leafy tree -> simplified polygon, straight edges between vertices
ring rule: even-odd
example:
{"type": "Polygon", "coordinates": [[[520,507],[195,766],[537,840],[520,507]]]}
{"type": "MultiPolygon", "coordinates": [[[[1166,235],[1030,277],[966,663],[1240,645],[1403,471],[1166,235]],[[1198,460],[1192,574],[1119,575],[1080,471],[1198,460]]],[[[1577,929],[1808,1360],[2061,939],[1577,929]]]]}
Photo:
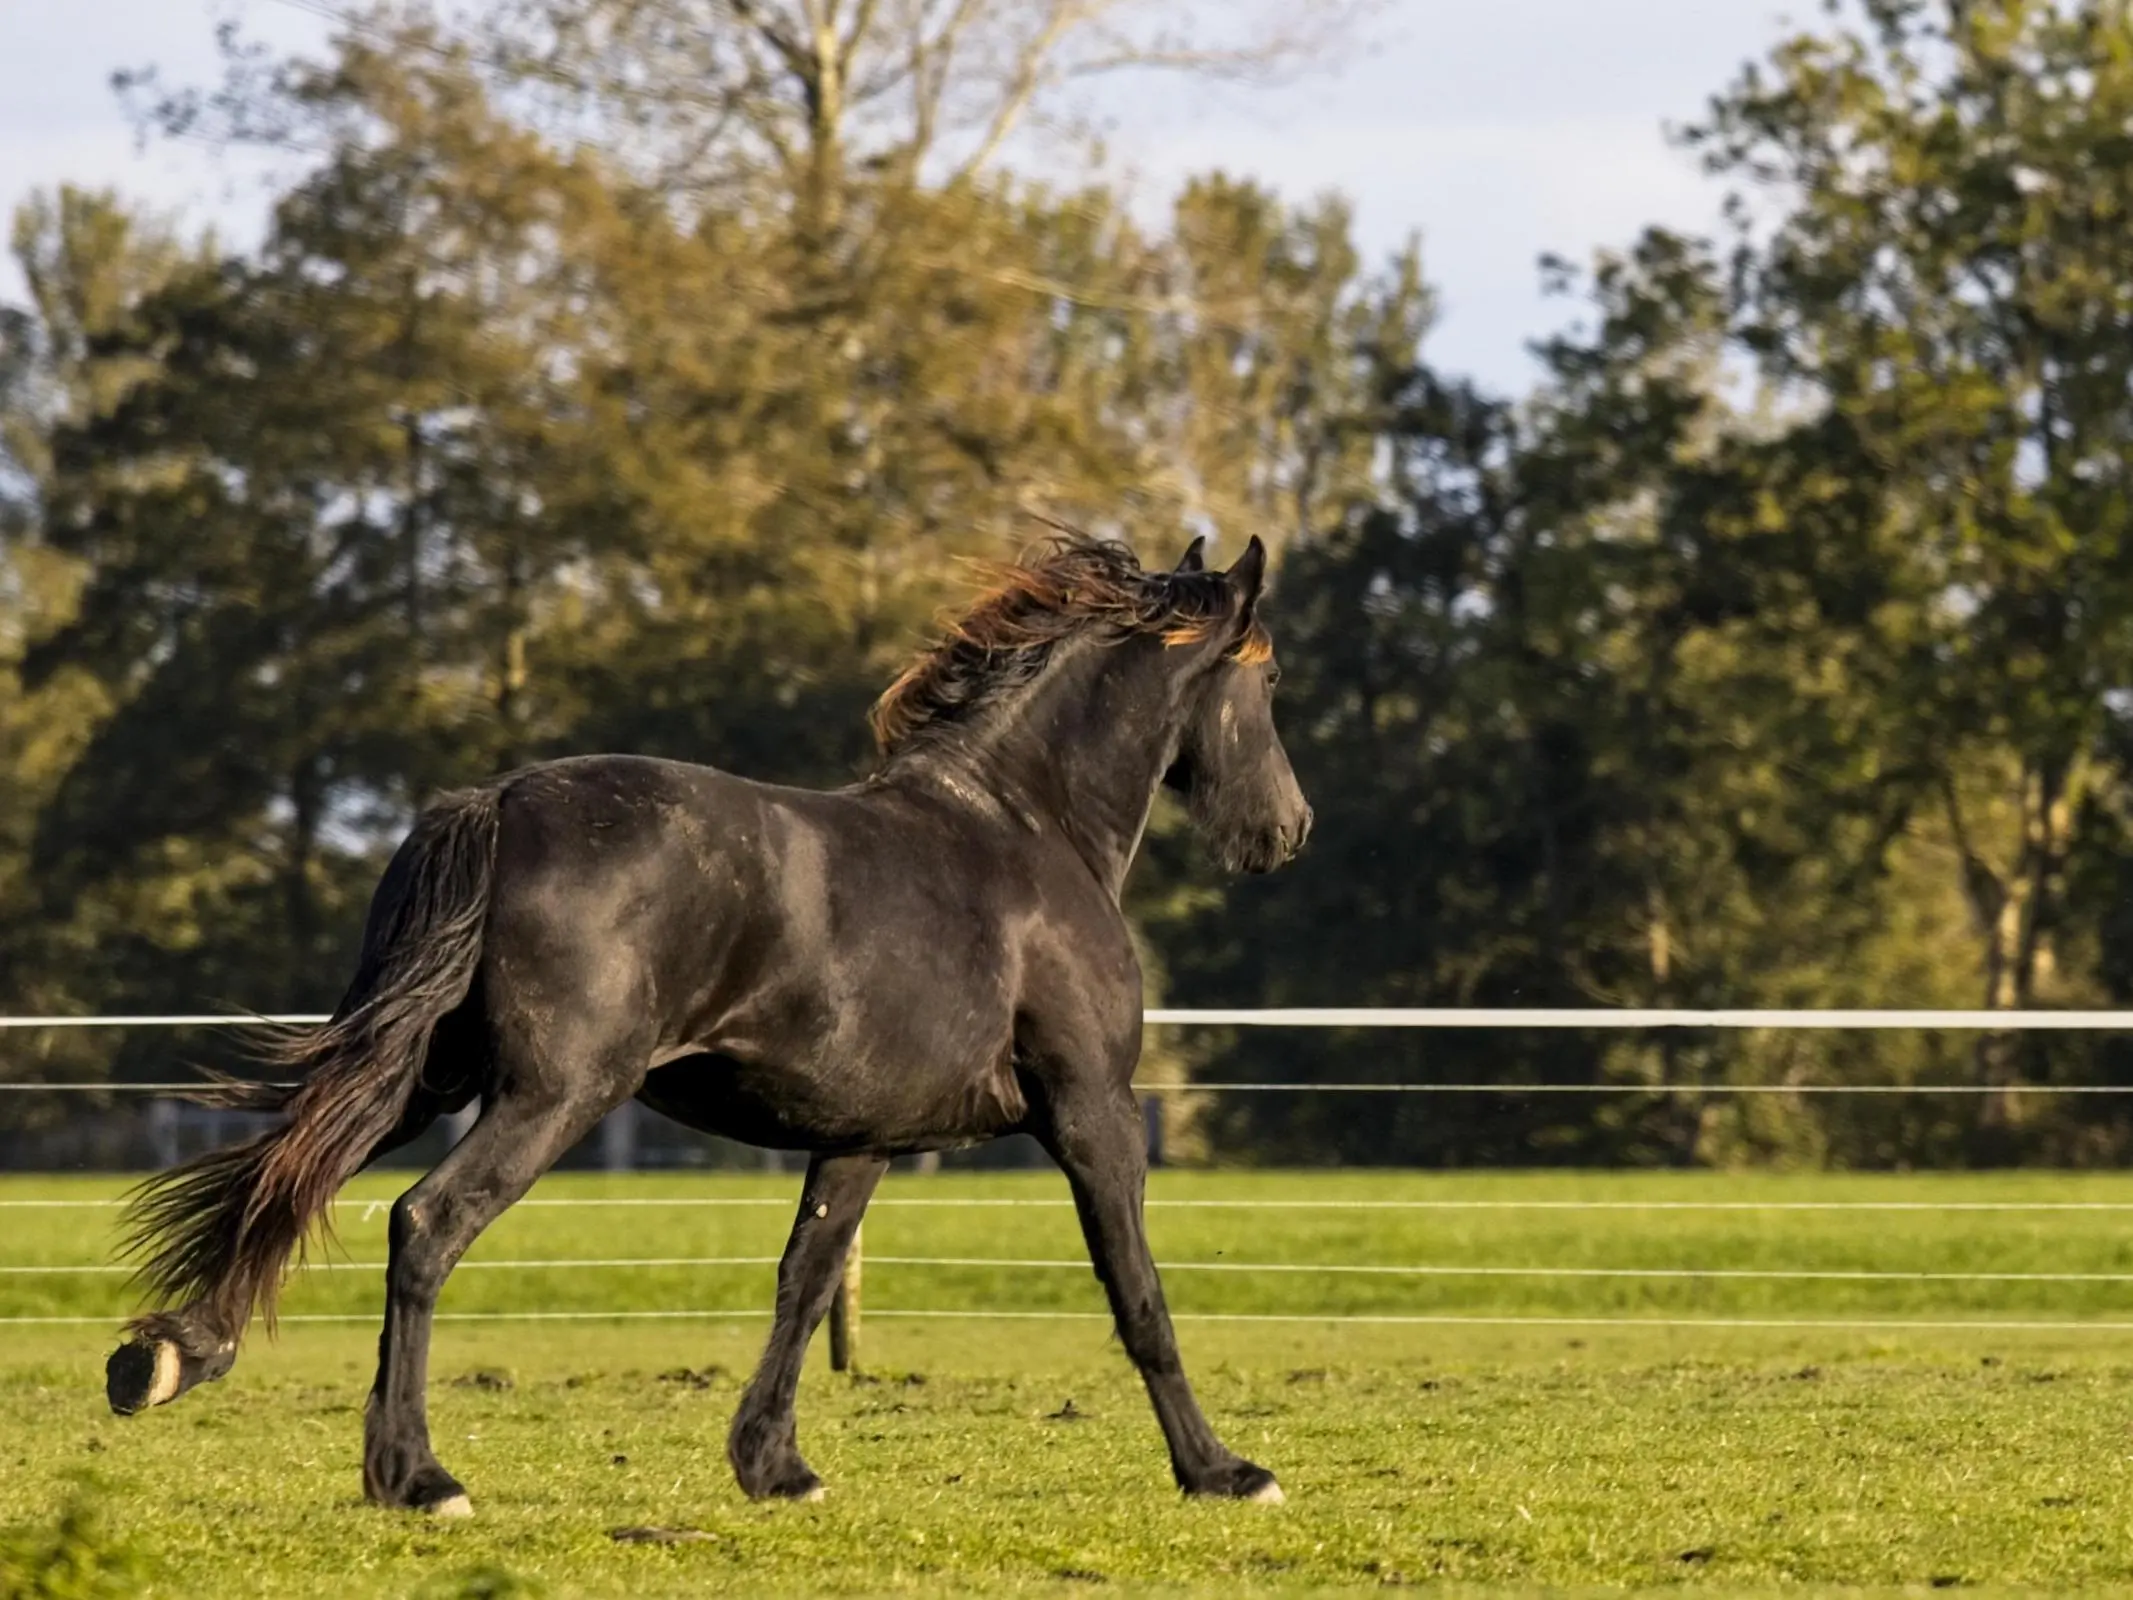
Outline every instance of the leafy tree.
{"type": "MultiPolygon", "coordinates": [[[[1978,1004],[2019,1008],[2093,993],[2067,965],[2070,879],[2093,874],[2074,855],[2123,801],[2119,690],[2133,637],[2126,464],[2133,439],[2133,309],[2124,272],[2133,17],[2121,0],[1877,1],[1856,30],[1796,41],[1717,100],[1696,139],[1714,170],[1797,196],[1765,240],[1748,233],[1740,251],[1739,333],[1772,379],[1817,405],[1828,468],[1883,488],[1872,513],[1856,521],[1893,591],[1866,631],[1891,681],[1888,759],[1917,790],[1919,834],[1934,836],[1968,906],[1978,1004]]],[[[1987,1041],[1980,1063],[1994,1078],[2050,1071],[2052,1050],[2035,1039],[1987,1041]]],[[[2012,1099],[1995,1109],[2009,1123],[2021,1112],[2012,1099]]]]}
{"type": "MultiPolygon", "coordinates": [[[[619,745],[815,782],[849,776],[865,759],[863,709],[953,586],[954,557],[1026,539],[1029,505],[1165,537],[1187,516],[1184,457],[1209,481],[1259,483],[1260,428],[1193,437],[1197,281],[1223,272],[1222,329],[1266,376],[1219,403],[1226,415],[1277,414],[1334,330],[1312,311],[1354,268],[1335,215],[1301,224],[1246,185],[1209,185],[1187,202],[1193,228],[1231,244],[1268,240],[1252,269],[1137,228],[1101,190],[1060,195],[995,181],[925,186],[893,174],[850,186],[843,215],[857,244],[825,268],[810,229],[790,216],[676,208],[588,150],[566,155],[504,111],[463,50],[429,33],[345,38],[331,63],[281,74],[256,112],[303,120],[327,139],[321,162],[284,196],[257,257],[187,257],[96,335],[97,358],[132,377],[103,408],[17,407],[38,487],[19,503],[13,557],[72,573],[79,603],[22,622],[18,655],[37,694],[81,684],[106,710],[21,819],[40,904],[22,925],[32,943],[74,929],[76,977],[97,1008],[228,1001],[274,1007],[329,1001],[380,855],[426,792],[540,755],[619,745]]],[[[19,322],[24,339],[56,347],[58,322],[42,311],[19,322]]]]}
{"type": "Polygon", "coordinates": [[[2118,0],[2059,5],[2040,0],[1875,0],[1858,31],[1796,41],[1717,100],[1695,140],[1715,170],[1798,197],[1765,239],[1743,243],[1738,333],[1771,377],[1827,411],[1817,425],[1833,469],[1886,484],[1875,526],[1859,522],[1895,592],[1875,626],[1881,651],[1902,675],[1893,700],[1910,715],[1891,752],[1911,768],[1952,844],[1974,920],[1981,1004],[2025,1007],[2053,993],[2051,946],[2079,815],[2115,778],[2098,754],[2133,641],[2133,562],[2126,543],[2128,443],[2133,443],[2133,307],[2124,270],[2133,89],[2133,14],[2118,0]]]}

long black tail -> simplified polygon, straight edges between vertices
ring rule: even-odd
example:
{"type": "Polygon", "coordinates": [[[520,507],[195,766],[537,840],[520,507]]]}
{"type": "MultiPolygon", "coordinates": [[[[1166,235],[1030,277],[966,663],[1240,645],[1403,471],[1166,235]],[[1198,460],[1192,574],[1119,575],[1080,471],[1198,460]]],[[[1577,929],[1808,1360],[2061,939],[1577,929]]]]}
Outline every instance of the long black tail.
{"type": "MultiPolygon", "coordinates": [[[[185,1307],[227,1342],[235,1341],[256,1309],[272,1329],[276,1299],[285,1270],[342,1186],[400,1121],[419,1082],[435,1024],[464,1000],[476,974],[493,879],[500,793],[492,787],[450,795],[425,812],[392,861],[373,899],[358,971],[333,1019],[320,1028],[282,1033],[261,1053],[269,1063],[298,1074],[296,1087],[281,1089],[224,1081],[214,1095],[221,1104],[286,1111],[285,1124],[248,1142],[198,1158],[147,1180],[134,1195],[127,1218],[126,1252],[140,1258],[139,1282],[163,1306],[185,1307]]],[[[135,1320],[134,1333],[154,1332],[164,1320],[152,1314],[135,1320]]]]}

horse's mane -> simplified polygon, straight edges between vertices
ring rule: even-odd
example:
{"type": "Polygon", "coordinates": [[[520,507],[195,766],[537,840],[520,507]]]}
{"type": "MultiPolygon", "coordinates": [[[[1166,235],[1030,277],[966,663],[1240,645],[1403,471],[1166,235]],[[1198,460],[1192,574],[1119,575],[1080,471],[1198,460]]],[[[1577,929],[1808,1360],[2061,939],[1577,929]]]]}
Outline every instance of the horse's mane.
{"type": "MultiPolygon", "coordinates": [[[[870,718],[881,752],[891,756],[924,738],[957,727],[1006,690],[1027,684],[1041,672],[1056,644],[1087,632],[1101,633],[1111,641],[1152,634],[1171,646],[1203,641],[1234,616],[1235,592],[1220,573],[1148,571],[1125,545],[1065,530],[1012,565],[985,565],[991,584],[961,617],[944,618],[942,638],[919,654],[875,704],[870,718]]],[[[1240,661],[1266,660],[1273,650],[1268,635],[1256,619],[1231,651],[1240,661]]]]}

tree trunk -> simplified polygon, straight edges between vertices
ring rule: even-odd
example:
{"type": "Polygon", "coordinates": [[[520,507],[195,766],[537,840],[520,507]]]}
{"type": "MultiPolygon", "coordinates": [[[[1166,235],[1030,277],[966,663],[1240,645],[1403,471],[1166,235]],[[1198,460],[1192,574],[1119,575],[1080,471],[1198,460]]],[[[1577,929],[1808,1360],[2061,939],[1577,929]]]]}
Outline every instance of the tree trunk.
{"type": "Polygon", "coordinates": [[[529,677],[526,658],[527,632],[523,594],[525,587],[521,558],[514,550],[503,563],[503,606],[505,626],[501,643],[495,709],[501,735],[495,764],[507,770],[518,765],[524,758],[525,691],[529,677]]]}
{"type": "Polygon", "coordinates": [[[289,937],[288,952],[296,972],[307,967],[317,933],[317,914],[308,874],[315,856],[317,836],[322,818],[324,797],[315,759],[308,758],[300,763],[290,779],[291,824],[283,878],[284,913],[289,937]]]}

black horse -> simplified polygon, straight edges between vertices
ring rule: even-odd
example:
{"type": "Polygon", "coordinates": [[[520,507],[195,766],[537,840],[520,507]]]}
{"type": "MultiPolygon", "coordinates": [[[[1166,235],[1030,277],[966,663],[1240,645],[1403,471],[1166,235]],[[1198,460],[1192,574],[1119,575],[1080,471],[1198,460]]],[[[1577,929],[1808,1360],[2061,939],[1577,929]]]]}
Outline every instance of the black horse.
{"type": "Polygon", "coordinates": [[[632,1096],[694,1128],[812,1156],[779,1274],[773,1331],[729,1433],[728,1458],[750,1496],[814,1497],[821,1485],[796,1448],[795,1397],[805,1349],[832,1299],[849,1243],[890,1156],[1030,1132],[1063,1167],[1123,1344],[1144,1379],[1185,1492],[1278,1500],[1275,1477],[1222,1445],[1189,1389],[1143,1229],[1144,1133],[1130,1085],[1142,1042],[1142,982],[1119,895],[1160,784],[1177,788],[1231,870],[1269,871],[1299,850],[1312,819],[1272,723],[1272,644],[1257,615],[1266,558],[1256,538],[1228,573],[1204,571],[1197,542],[1174,572],[1146,572],[1123,547],[1069,536],[1003,578],[881,698],[873,719],[885,756],[874,777],[833,793],[766,786],[693,765],[613,755],[547,762],[444,799],[423,813],[375,892],[356,973],[331,1022],[273,1047],[302,1076],[288,1091],[225,1084],[228,1099],[287,1113],[277,1130],[150,1179],[134,1206],[132,1239],[160,1310],[137,1318],[106,1367],[109,1404],[126,1415],[226,1374],[255,1309],[269,1321],[288,1261],[357,1169],[479,1097],[480,1115],[462,1141],[393,1205],[381,1358],[366,1416],[363,1477],[374,1502],[448,1515],[469,1514],[467,1494],[431,1452],[425,1380],[433,1310],[445,1279],[475,1238],[612,1109],[632,1096]]]}

